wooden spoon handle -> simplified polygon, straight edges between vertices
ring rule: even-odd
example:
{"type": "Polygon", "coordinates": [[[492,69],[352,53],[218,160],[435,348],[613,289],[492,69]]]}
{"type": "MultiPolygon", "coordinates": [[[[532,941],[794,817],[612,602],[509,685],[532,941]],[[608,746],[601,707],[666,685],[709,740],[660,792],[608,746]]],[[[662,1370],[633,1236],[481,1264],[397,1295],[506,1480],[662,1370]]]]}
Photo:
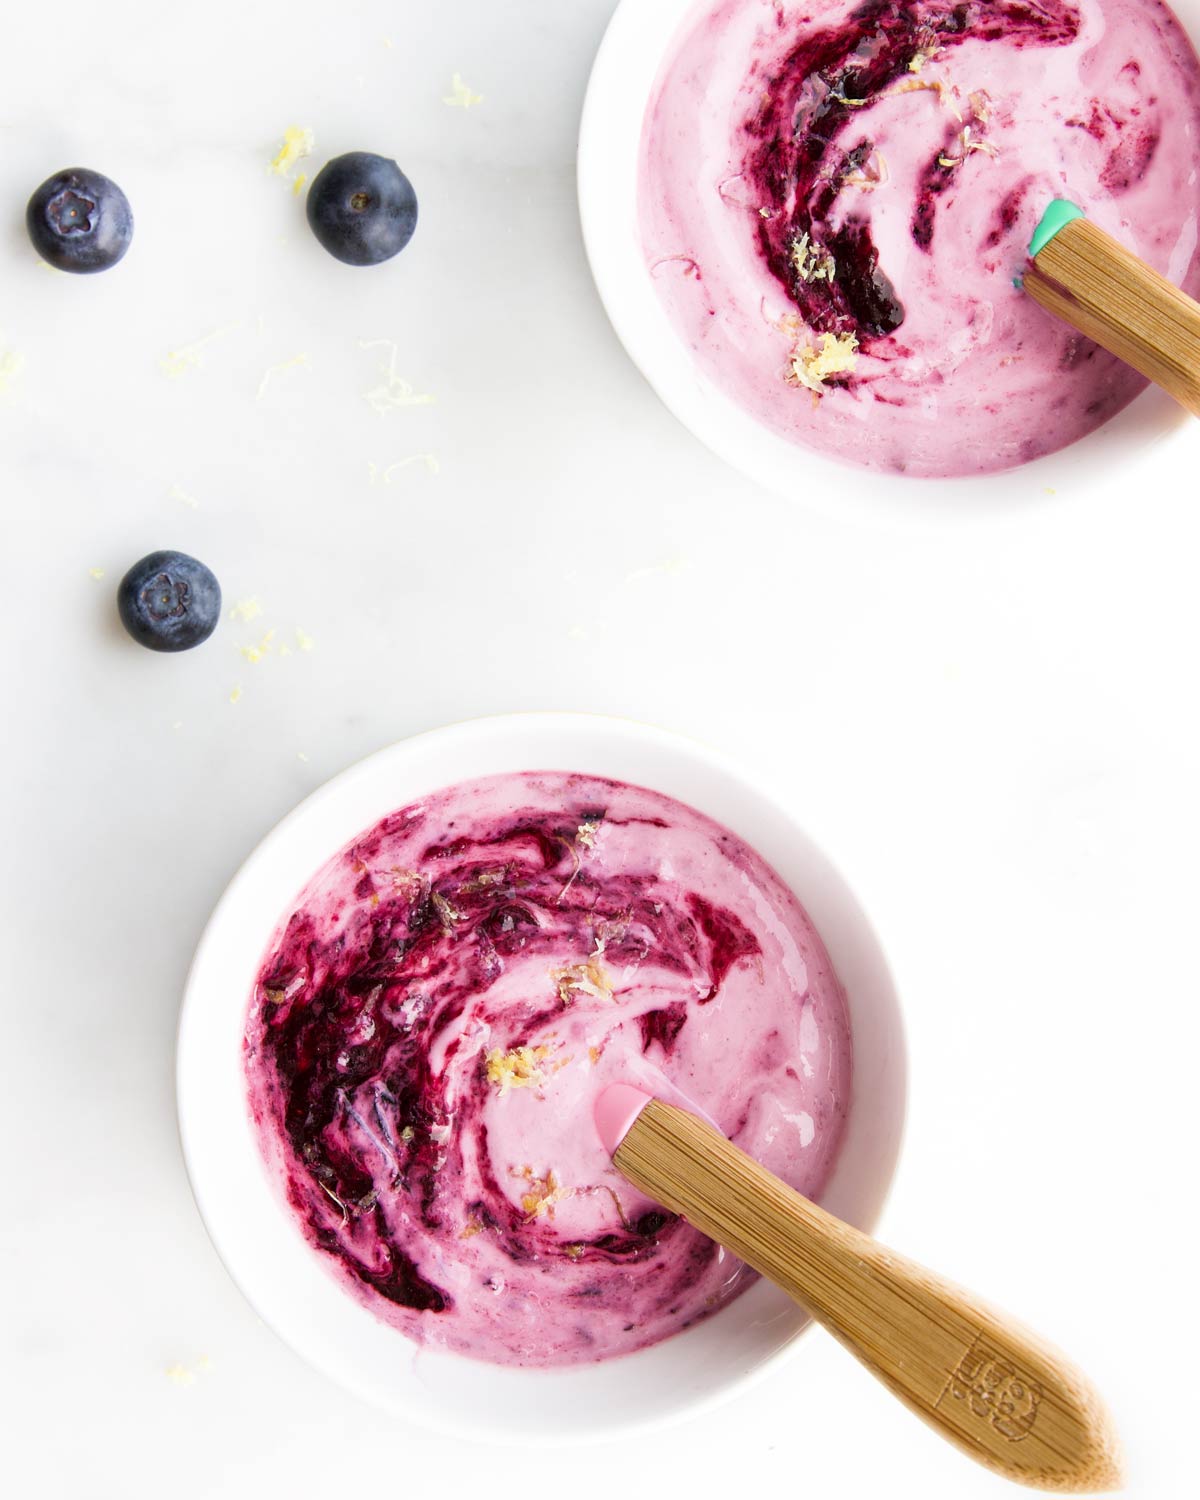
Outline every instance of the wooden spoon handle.
{"type": "Polygon", "coordinates": [[[1081,1492],[1111,1489],[1120,1484],[1116,1440],[1104,1407],[1086,1379],[1049,1345],[949,1282],[896,1255],[802,1197],[696,1116],[654,1099],[641,1112],[612,1157],[617,1168],[640,1190],[677,1213],[791,1294],[909,1407],[962,1449],[995,1471],[1034,1487],[1081,1492]]]}
{"type": "Polygon", "coordinates": [[[1035,254],[1024,277],[1024,289],[1045,308],[1116,355],[1163,388],[1194,415],[1200,416],[1200,305],[1084,217],[1068,222],[1035,254]]]}

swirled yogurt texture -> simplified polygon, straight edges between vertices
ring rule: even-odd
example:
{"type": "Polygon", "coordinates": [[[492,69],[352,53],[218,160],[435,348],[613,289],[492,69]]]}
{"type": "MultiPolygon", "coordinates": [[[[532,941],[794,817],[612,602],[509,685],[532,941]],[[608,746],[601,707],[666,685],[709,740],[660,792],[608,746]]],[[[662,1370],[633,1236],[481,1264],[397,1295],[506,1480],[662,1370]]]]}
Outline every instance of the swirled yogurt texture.
{"type": "Polygon", "coordinates": [[[819,938],[797,900],[753,849],[697,811],[657,793],[606,780],[551,772],[502,776],[454,786],[390,816],[332,858],[310,882],[273,940],[250,998],[244,1041],[249,1100],[263,1152],[304,1236],[357,1297],[411,1339],[496,1363],[542,1366],[597,1360],[651,1344],[723,1307],[754,1278],[738,1261],[634,1191],[612,1167],[591,1123],[595,1097],[609,1082],[628,1081],[669,1099],[691,1098],[741,1145],[806,1194],[818,1196],[835,1158],[849,1100],[851,1049],[842,991],[819,938]]]}
{"type": "Polygon", "coordinates": [[[1018,287],[1032,231],[1052,198],[1067,197],[1176,284],[1200,294],[1200,63],[1178,20],[1161,0],[739,0],[703,1],[681,31],[652,95],[643,134],[639,205],[645,251],[659,297],[704,374],[773,431],[849,462],[923,477],[1003,470],[1060,448],[1104,423],[1144,386],[1141,376],[1045,313],[1018,287]]]}

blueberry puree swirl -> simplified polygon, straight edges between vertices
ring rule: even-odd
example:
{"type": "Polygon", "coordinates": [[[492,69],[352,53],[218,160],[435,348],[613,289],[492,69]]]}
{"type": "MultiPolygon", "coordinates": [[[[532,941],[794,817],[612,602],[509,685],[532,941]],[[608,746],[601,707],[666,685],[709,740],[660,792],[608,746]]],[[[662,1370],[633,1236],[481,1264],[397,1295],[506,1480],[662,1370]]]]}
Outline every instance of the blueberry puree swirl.
{"type": "Polygon", "coordinates": [[[1109,419],[1145,385],[1134,371],[1047,315],[1020,291],[1027,244],[1048,202],[1066,196],[1173,282],[1200,293],[1200,64],[1183,27],[1160,0],[700,0],[673,42],[650,98],[640,143],[639,212],[645,258],[657,295],[704,377],[778,434],[846,461],[890,472],[936,477],[1009,469],[1074,441],[1109,419]]]}
{"type": "Polygon", "coordinates": [[[723,1307],[754,1278],[745,1267],[630,1187],[611,1167],[590,1123],[594,1096],[611,1081],[634,1081],[670,1098],[691,1097],[736,1140],[807,1194],[819,1194],[835,1158],[849,1098],[850,1046],[842,992],[817,934],[794,897],[752,849],[698,812],[652,791],[565,773],[526,773],[457,785],[393,814],[338,853],[311,880],[273,940],[250,997],[244,1044],[249,1100],[263,1154],[301,1232],[352,1294],[412,1340],[493,1362],[541,1366],[596,1360],[651,1344],[723,1307]]]}
{"type": "MultiPolygon", "coordinates": [[[[758,188],[762,209],[757,227],[765,260],[797,306],[807,326],[819,332],[854,333],[861,347],[898,329],[904,321],[904,306],[880,262],[865,212],[830,217],[848,182],[869,171],[876,144],[860,126],[862,111],[892,90],[924,91],[921,75],[929,58],[943,60],[966,40],[1001,41],[1009,48],[1064,46],[1078,37],[1079,5],[1048,0],[977,0],[973,3],[897,3],[893,0],[872,0],[853,9],[843,24],[804,34],[768,81],[761,108],[746,129],[757,143],[746,156],[745,177],[758,188]],[[801,276],[794,251],[803,236],[831,258],[837,272],[830,278],[801,276]]],[[[924,253],[932,250],[938,199],[949,190],[963,164],[963,132],[971,130],[966,144],[987,151],[988,95],[979,89],[961,106],[947,113],[937,141],[926,149],[911,219],[911,238],[924,253]]]]}

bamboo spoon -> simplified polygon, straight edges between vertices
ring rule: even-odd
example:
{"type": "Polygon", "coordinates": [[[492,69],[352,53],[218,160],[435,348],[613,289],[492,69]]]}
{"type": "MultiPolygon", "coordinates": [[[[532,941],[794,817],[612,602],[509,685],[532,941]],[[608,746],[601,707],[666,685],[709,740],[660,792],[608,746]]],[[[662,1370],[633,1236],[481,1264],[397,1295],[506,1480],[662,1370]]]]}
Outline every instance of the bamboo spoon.
{"type": "Polygon", "coordinates": [[[1094,1492],[1116,1488],[1120,1482],[1117,1440],[1104,1407],[1087,1380],[1049,1345],[946,1280],[894,1254],[798,1194],[696,1116],[620,1083],[604,1090],[596,1104],[596,1125],[617,1169],[639,1190],[678,1214],[788,1292],[910,1408],[975,1459],[1010,1479],[1047,1490],[1094,1492]]]}
{"type": "Polygon", "coordinates": [[[1154,381],[1194,415],[1200,416],[1200,305],[1089,221],[1074,203],[1054,199],[1035,232],[1029,248],[1031,263],[1023,278],[1024,288],[1038,303],[1154,381]]]}

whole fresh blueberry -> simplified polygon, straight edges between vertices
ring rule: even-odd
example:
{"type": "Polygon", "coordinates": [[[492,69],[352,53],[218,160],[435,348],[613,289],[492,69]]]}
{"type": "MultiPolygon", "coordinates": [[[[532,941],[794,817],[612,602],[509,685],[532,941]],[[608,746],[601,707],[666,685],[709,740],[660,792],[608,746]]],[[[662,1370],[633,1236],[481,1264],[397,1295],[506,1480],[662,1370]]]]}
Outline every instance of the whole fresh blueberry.
{"type": "Polygon", "coordinates": [[[27,206],[26,223],[33,246],[44,259],[57,269],[77,273],[101,272],[115,265],[127,252],[133,233],[133,217],[127,197],[115,183],[101,174],[79,167],[59,172],[45,181],[33,194],[27,206]]]}
{"type": "Polygon", "coordinates": [[[371,265],[386,261],[405,248],[415,232],[418,215],[417,197],[410,181],[393,160],[367,152],[350,152],[330,160],[318,173],[309,190],[306,204],[308,221],[318,241],[332,256],[350,265],[371,265]]]}
{"type": "Polygon", "coordinates": [[[151,553],[130,567],[118,587],[118,608],[123,625],[136,642],[152,650],[167,652],[185,651],[203,642],[213,633],[221,614],[221,592],[217,579],[208,567],[184,553],[168,550],[151,553]]]}

